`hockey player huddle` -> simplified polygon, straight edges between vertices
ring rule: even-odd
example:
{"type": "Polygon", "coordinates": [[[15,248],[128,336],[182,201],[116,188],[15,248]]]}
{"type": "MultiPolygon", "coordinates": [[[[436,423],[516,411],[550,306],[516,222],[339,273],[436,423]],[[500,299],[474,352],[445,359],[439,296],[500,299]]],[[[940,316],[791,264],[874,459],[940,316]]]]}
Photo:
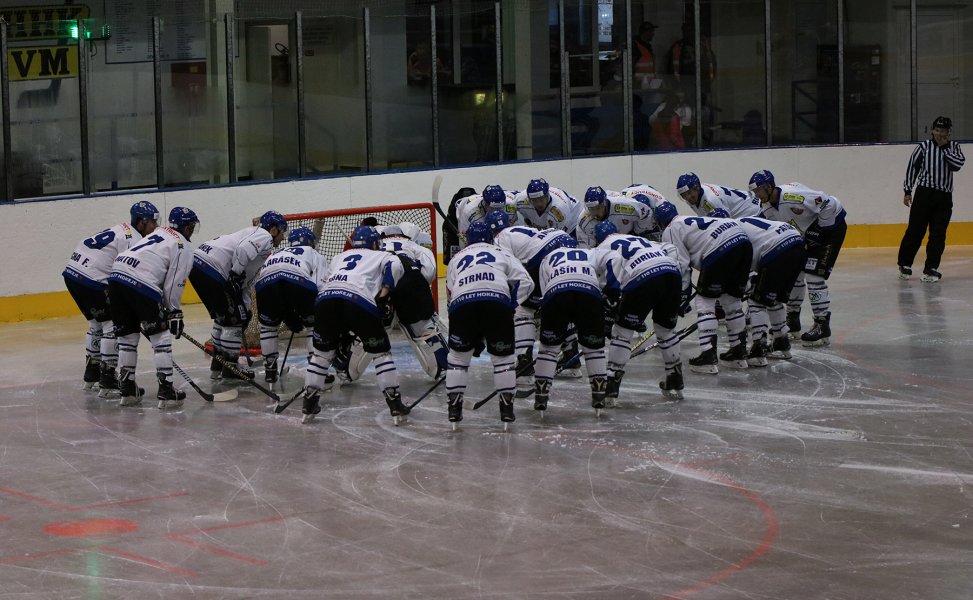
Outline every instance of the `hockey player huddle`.
{"type": "Polygon", "coordinates": [[[189,239],[199,221],[189,209],[172,209],[169,228],[157,228],[158,212],[146,201],[132,206],[131,221],[80,242],[63,275],[68,287],[88,321],[86,382],[127,405],[138,404],[144,391],[134,384],[134,365],[140,333],[151,340],[157,373],[159,408],[179,408],[185,395],[172,387],[171,339],[184,333],[179,300],[188,276],[213,320],[212,378],[254,378],[253,372],[236,366],[249,313],[250,287],[256,291],[265,381],[273,385],[281,375],[277,333],[282,322],[292,331],[313,328],[310,357],[300,398],[305,423],[319,413],[321,396],[336,380],[356,380],[371,363],[392,417],[408,415],[412,405],[404,404],[384,318],[394,309],[428,376],[446,381],[448,421],[461,422],[471,358],[485,350],[491,357],[501,422],[514,422],[514,399],[533,396],[533,410],[546,411],[556,375],[577,373],[583,357],[596,413],[617,403],[628,361],[651,348],[659,347],[666,372],[658,385],[665,399],[683,400],[685,383],[680,342],[696,330],[699,350],[688,362],[690,371],[716,375],[721,367],[744,369],[791,358],[791,340],[799,337],[806,346],[826,345],[830,337],[830,299],[827,281],[844,240],[846,214],[837,198],[796,183],[778,185],[770,171],[757,171],[743,190],[703,183],[691,172],[678,177],[675,188],[694,215],[685,216],[655,188],[637,184],[616,192],[593,185],[580,200],[538,178],[519,193],[494,185],[456,202],[459,246],[447,265],[448,333],[440,329],[429,287],[436,275],[435,255],[427,248],[430,236],[409,222],[382,228],[362,224],[349,237],[350,247],[328,261],[317,252],[315,235],[306,227],[293,228],[274,210],[263,214],[258,225],[189,248],[189,239]],[[800,313],[806,291],[810,299],[814,326],[802,334],[800,313]],[[719,319],[725,320],[728,350],[717,352],[719,319]],[[697,320],[681,329],[677,322],[694,308],[697,320]],[[286,235],[290,245],[273,252],[286,235]]]}

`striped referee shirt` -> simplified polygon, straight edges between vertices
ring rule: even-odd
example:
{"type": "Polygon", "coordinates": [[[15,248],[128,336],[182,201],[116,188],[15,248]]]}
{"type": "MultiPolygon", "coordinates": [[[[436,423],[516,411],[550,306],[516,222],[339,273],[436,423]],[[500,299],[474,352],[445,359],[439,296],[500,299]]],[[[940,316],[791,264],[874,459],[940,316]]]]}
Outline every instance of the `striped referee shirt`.
{"type": "Polygon", "coordinates": [[[904,185],[905,194],[910,194],[914,185],[951,193],[953,186],[953,172],[958,170],[965,164],[965,157],[958,143],[950,140],[943,149],[937,145],[933,139],[927,139],[919,144],[913,152],[909,160],[904,185]]]}

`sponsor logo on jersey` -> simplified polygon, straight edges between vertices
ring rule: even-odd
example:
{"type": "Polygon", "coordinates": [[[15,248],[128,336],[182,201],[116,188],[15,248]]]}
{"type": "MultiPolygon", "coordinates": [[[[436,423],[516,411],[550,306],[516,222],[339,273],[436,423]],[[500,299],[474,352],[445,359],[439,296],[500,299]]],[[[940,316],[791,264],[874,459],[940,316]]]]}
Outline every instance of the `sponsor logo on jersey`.
{"type": "Polygon", "coordinates": [[[555,207],[551,207],[550,210],[551,215],[555,217],[558,221],[562,221],[564,220],[564,216],[562,212],[557,208],[555,207]]]}
{"type": "Polygon", "coordinates": [[[797,203],[802,204],[805,202],[805,198],[803,195],[792,193],[783,193],[783,200],[797,203]]]}
{"type": "Polygon", "coordinates": [[[630,215],[635,214],[635,208],[631,206],[625,205],[617,204],[613,207],[616,214],[628,214],[630,215]]]}
{"type": "Polygon", "coordinates": [[[495,350],[499,352],[503,352],[507,350],[512,350],[514,346],[511,344],[504,342],[497,342],[493,344],[495,350]]]}

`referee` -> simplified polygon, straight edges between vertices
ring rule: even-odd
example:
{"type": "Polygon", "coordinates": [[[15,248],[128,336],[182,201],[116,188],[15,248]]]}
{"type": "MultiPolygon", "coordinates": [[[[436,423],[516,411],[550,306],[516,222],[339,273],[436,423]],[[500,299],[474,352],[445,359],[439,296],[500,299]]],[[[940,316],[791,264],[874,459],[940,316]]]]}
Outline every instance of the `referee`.
{"type": "Polygon", "coordinates": [[[951,118],[940,116],[934,120],[932,127],[932,138],[921,142],[911,154],[904,183],[904,206],[911,206],[908,226],[901,242],[898,257],[899,279],[908,279],[912,273],[912,264],[928,227],[929,237],[926,249],[926,260],[921,280],[925,282],[938,282],[943,275],[938,271],[946,240],[946,234],[952,211],[953,172],[958,171],[965,164],[965,158],[959,144],[951,140],[951,118]],[[910,192],[915,185],[915,196],[910,192]]]}

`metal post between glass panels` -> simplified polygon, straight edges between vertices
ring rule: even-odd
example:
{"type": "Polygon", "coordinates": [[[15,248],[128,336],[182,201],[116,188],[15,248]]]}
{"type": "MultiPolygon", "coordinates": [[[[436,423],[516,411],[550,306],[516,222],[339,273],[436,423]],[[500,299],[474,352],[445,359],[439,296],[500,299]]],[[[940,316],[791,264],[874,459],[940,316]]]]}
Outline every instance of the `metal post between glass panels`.
{"type": "Polygon", "coordinates": [[[371,47],[370,32],[369,10],[366,6],[363,10],[364,67],[365,89],[365,124],[366,146],[366,157],[365,171],[372,171],[373,151],[373,144],[372,103],[373,99],[372,90],[372,75],[370,45],[371,47]]]}
{"type": "Polygon", "coordinates": [[[298,10],[295,14],[296,61],[297,121],[298,155],[298,171],[299,177],[305,177],[307,173],[306,128],[305,120],[306,116],[304,81],[304,45],[302,12],[298,10]]]}
{"type": "Polygon", "coordinates": [[[155,140],[157,181],[156,186],[161,189],[165,184],[163,129],[162,96],[161,36],[161,22],[158,16],[152,18],[152,47],[154,83],[153,87],[155,140]]]}
{"type": "Polygon", "coordinates": [[[633,96],[631,55],[627,40],[633,39],[631,17],[631,0],[625,0],[625,36],[626,44],[622,44],[622,62],[623,76],[622,83],[623,97],[622,104],[623,108],[624,152],[629,153],[634,152],[634,124],[632,94],[633,96]]]}
{"type": "Polygon", "coordinates": [[[694,103],[695,117],[694,117],[696,133],[694,143],[695,148],[702,147],[703,129],[702,102],[702,86],[703,76],[701,71],[702,59],[701,29],[700,16],[700,0],[694,0],[693,4],[694,16],[694,32],[693,32],[695,48],[694,64],[695,78],[695,92],[694,103]]]}
{"type": "Polygon", "coordinates": [[[838,109],[838,143],[845,143],[845,123],[844,56],[845,29],[844,10],[844,0],[837,0],[837,22],[838,26],[837,39],[837,53],[838,65],[837,74],[838,80],[837,84],[838,94],[837,111],[838,109]]]}
{"type": "Polygon", "coordinates": [[[502,64],[502,41],[501,18],[501,8],[499,2],[495,2],[495,47],[496,69],[496,90],[495,88],[496,100],[495,106],[496,112],[496,126],[498,146],[498,161],[503,161],[504,155],[503,109],[502,92],[502,77],[503,73],[502,64]]]}
{"type": "Polygon", "coordinates": [[[565,50],[564,7],[564,0],[559,0],[558,5],[559,56],[560,60],[560,91],[562,146],[562,157],[571,157],[570,122],[570,96],[568,67],[569,63],[568,54],[565,50]]]}
{"type": "MultiPolygon", "coordinates": [[[[78,19],[77,23],[78,29],[78,78],[79,100],[79,126],[81,162],[82,193],[88,195],[93,193],[92,180],[90,170],[90,148],[88,106],[88,68],[85,24],[83,19],[78,19]]],[[[6,55],[2,58],[6,61],[6,55]]]]}
{"type": "Polygon", "coordinates": [[[2,132],[4,163],[4,187],[2,200],[10,201],[14,200],[13,194],[12,169],[12,139],[11,132],[9,91],[10,93],[9,66],[6,58],[8,54],[8,31],[6,22],[0,22],[0,53],[4,58],[0,63],[0,94],[2,94],[2,107],[2,132]]]}
{"type": "Polygon", "coordinates": [[[918,83],[917,60],[917,0],[911,0],[910,5],[910,87],[911,109],[911,140],[918,140],[918,83]]]}
{"type": "Polygon", "coordinates": [[[765,0],[765,94],[765,112],[767,116],[766,123],[766,145],[772,145],[773,135],[773,110],[772,79],[772,74],[771,9],[771,0],[765,0]]]}
{"type": "Polygon", "coordinates": [[[232,183],[237,181],[236,164],[236,148],[235,105],[234,80],[234,60],[235,56],[234,41],[234,20],[233,15],[228,13],[225,18],[226,84],[227,90],[226,94],[228,163],[228,180],[232,183]]]}
{"type": "Polygon", "coordinates": [[[430,74],[431,97],[432,107],[432,133],[433,155],[433,166],[440,167],[439,114],[438,75],[438,57],[437,38],[436,15],[436,8],[435,4],[430,4],[430,25],[431,29],[430,42],[431,65],[430,74]]]}

